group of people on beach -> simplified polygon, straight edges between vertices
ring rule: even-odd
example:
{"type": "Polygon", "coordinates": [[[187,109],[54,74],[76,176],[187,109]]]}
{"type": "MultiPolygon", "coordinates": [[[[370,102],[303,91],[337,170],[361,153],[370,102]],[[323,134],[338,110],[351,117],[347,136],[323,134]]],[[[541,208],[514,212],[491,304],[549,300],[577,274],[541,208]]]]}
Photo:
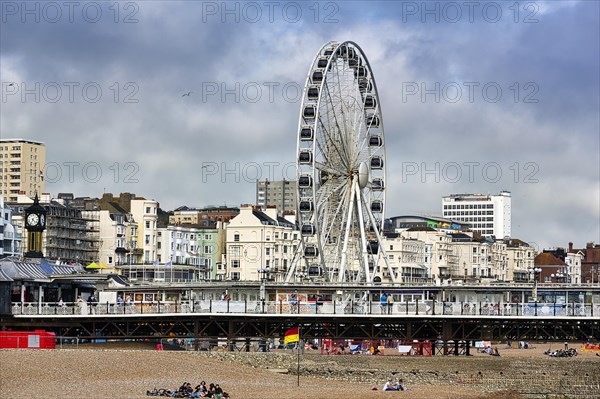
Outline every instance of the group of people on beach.
{"type": "Polygon", "coordinates": [[[161,389],[155,389],[147,391],[147,396],[160,396],[178,398],[202,398],[227,399],[231,396],[221,388],[219,384],[211,383],[207,386],[205,381],[201,381],[194,389],[190,382],[184,382],[177,390],[161,389]]]}
{"type": "Polygon", "coordinates": [[[392,381],[392,377],[388,378],[382,390],[385,391],[404,391],[409,389],[405,388],[403,384],[403,380],[399,378],[395,384],[392,381]]]}
{"type": "Polygon", "coordinates": [[[574,348],[569,348],[567,349],[560,349],[553,351],[550,349],[544,352],[544,354],[553,357],[573,357],[577,356],[577,350],[574,348]]]}

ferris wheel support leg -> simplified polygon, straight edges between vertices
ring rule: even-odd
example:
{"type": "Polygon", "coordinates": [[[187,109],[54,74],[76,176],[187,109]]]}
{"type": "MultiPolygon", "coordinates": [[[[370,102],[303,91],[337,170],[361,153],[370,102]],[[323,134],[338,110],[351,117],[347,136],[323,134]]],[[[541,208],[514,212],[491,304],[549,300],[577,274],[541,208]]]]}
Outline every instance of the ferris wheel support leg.
{"type": "MultiPolygon", "coordinates": [[[[397,283],[396,275],[395,274],[388,261],[388,258],[384,248],[382,239],[377,226],[376,220],[372,214],[370,209],[366,209],[368,214],[371,222],[374,227],[374,229],[379,245],[379,249],[381,253],[393,283],[397,283]]],[[[363,200],[364,202],[364,197],[363,200]]]]}
{"type": "Polygon", "coordinates": [[[342,252],[342,256],[338,274],[338,282],[344,282],[345,278],[345,272],[347,257],[348,244],[351,226],[355,195],[354,188],[355,178],[353,178],[353,183],[352,183],[349,195],[350,197],[350,204],[348,208],[348,212],[342,252]]]}
{"type": "Polygon", "coordinates": [[[358,182],[355,178],[354,183],[354,191],[356,195],[358,216],[359,220],[360,232],[362,248],[362,254],[363,262],[365,277],[365,282],[371,282],[371,278],[369,270],[368,256],[366,236],[365,226],[363,218],[362,208],[364,204],[361,198],[361,192],[358,186],[358,182]]]}
{"type": "Polygon", "coordinates": [[[298,262],[300,262],[302,258],[301,253],[302,255],[303,247],[303,242],[301,239],[300,242],[298,246],[290,267],[285,278],[285,283],[289,283],[292,278],[295,274],[298,262]]]}

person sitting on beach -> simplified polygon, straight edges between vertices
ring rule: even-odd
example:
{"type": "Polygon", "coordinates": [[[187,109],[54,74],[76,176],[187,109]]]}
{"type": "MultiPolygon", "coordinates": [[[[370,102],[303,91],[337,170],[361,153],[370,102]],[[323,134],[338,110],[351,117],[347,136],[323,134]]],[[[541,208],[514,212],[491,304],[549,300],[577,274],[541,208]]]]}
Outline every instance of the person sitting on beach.
{"type": "Polygon", "coordinates": [[[402,379],[398,379],[396,383],[395,388],[398,391],[404,391],[405,389],[403,385],[403,381],[402,379]]]}
{"type": "Polygon", "coordinates": [[[205,381],[201,381],[201,383],[195,387],[195,388],[193,392],[190,396],[190,398],[198,398],[206,396],[207,390],[205,381]]]}
{"type": "Polygon", "coordinates": [[[179,387],[178,391],[181,392],[187,391],[187,384],[189,383],[185,382],[179,387]]]}
{"type": "Polygon", "coordinates": [[[204,396],[204,397],[208,397],[210,398],[214,396],[215,386],[215,384],[214,383],[210,383],[206,393],[204,396]]]}
{"type": "Polygon", "coordinates": [[[383,391],[397,391],[397,389],[396,388],[392,386],[392,382],[391,378],[388,378],[385,384],[384,383],[383,391]]]}
{"type": "Polygon", "coordinates": [[[222,399],[223,395],[223,391],[219,384],[215,384],[215,388],[213,393],[213,397],[214,397],[217,399],[222,399]]]}

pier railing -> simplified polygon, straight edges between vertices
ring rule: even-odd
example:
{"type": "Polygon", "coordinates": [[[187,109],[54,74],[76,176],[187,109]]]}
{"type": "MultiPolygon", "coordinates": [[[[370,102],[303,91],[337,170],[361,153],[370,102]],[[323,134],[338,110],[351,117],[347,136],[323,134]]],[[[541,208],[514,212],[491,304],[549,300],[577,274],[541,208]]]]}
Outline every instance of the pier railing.
{"type": "Polygon", "coordinates": [[[12,302],[12,315],[44,315],[71,316],[165,314],[194,313],[270,314],[309,315],[315,314],[334,315],[348,315],[433,316],[530,317],[568,317],[585,318],[600,317],[600,303],[540,303],[536,302],[522,303],[460,302],[452,302],[428,300],[382,304],[378,302],[360,301],[348,301],[340,302],[332,301],[314,302],[263,301],[203,300],[193,300],[177,302],[106,302],[94,304],[77,303],[33,302],[12,302]]]}

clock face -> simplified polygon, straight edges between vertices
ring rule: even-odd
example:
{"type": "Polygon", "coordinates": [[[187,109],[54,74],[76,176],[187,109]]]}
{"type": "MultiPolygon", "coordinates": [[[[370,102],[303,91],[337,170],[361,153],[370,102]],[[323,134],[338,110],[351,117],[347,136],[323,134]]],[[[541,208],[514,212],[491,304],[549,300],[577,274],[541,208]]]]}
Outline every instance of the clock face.
{"type": "Polygon", "coordinates": [[[37,214],[29,214],[27,218],[27,223],[32,226],[34,226],[38,224],[39,219],[37,214]]]}

